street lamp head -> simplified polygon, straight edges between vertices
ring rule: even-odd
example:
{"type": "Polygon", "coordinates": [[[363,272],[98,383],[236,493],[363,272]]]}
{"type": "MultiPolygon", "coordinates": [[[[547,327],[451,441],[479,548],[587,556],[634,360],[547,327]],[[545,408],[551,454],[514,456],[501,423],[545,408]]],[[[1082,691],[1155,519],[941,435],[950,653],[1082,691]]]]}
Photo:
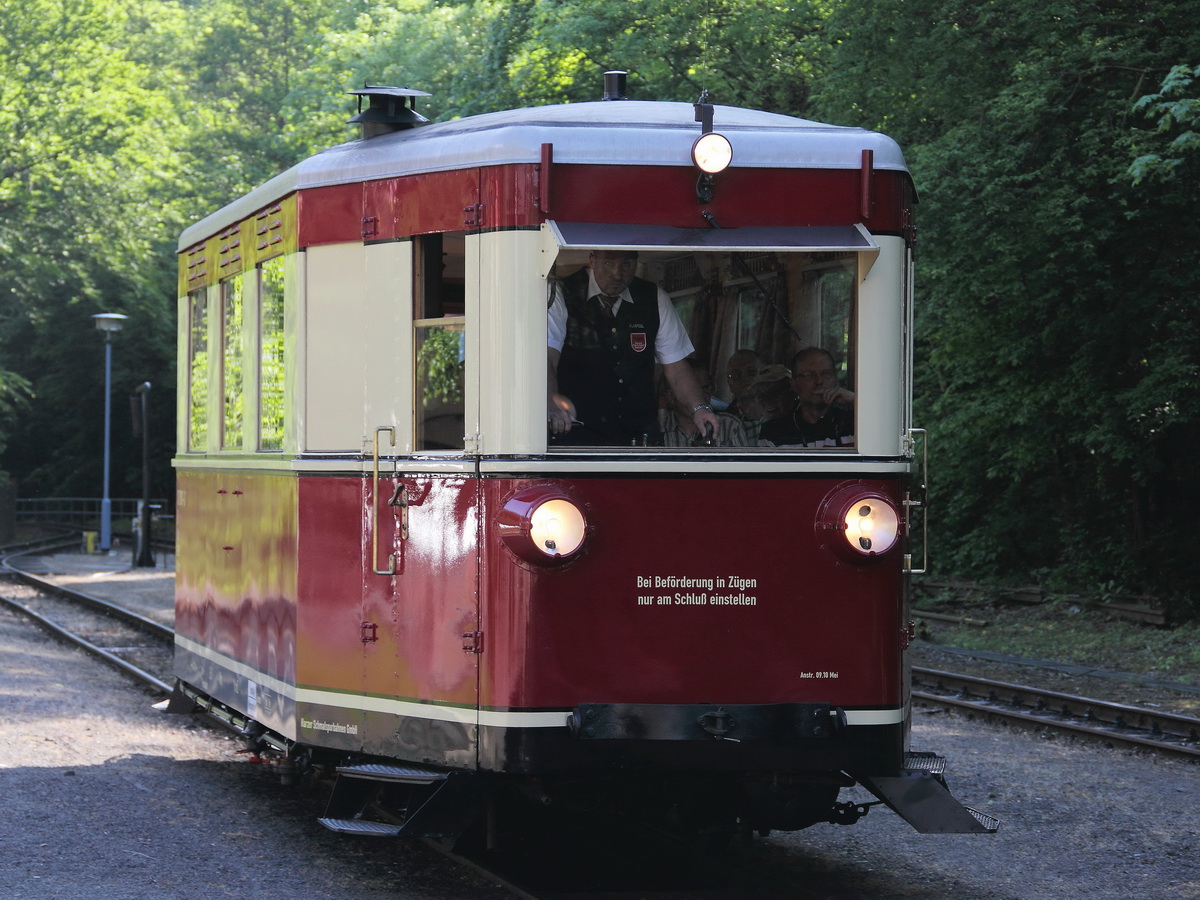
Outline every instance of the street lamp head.
{"type": "Polygon", "coordinates": [[[92,316],[97,329],[106,332],[115,332],[121,330],[125,321],[129,317],[125,315],[113,313],[101,313],[92,316]]]}

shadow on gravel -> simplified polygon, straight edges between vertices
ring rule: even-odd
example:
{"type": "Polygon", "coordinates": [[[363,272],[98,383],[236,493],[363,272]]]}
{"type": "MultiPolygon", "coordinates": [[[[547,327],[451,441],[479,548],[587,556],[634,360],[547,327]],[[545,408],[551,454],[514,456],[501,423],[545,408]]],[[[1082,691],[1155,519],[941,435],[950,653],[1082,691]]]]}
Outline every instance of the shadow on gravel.
{"type": "Polygon", "coordinates": [[[6,808],[0,823],[0,895],[8,900],[151,898],[162,900],[232,897],[271,900],[341,900],[345,898],[464,898],[497,896],[498,891],[421,844],[348,839],[325,830],[316,821],[325,800],[318,791],[281,787],[273,773],[241,761],[180,760],[135,752],[96,765],[7,768],[0,772],[0,795],[6,808]]]}

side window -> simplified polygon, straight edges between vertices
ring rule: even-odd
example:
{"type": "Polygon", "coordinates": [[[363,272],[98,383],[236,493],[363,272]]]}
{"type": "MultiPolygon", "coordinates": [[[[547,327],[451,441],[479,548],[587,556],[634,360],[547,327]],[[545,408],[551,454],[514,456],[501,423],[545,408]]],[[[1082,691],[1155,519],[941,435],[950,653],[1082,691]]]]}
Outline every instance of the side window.
{"type": "Polygon", "coordinates": [[[286,367],[284,336],[284,270],[282,257],[276,257],[262,263],[258,268],[259,284],[259,321],[260,325],[259,356],[260,399],[259,420],[259,450],[280,450],[283,446],[284,424],[284,387],[286,367]]]}
{"type": "Polygon", "coordinates": [[[464,446],[465,250],[464,235],[454,234],[421,235],[414,239],[414,357],[415,361],[414,446],[416,450],[461,450],[464,446]]]}
{"type": "Polygon", "coordinates": [[[206,446],[207,432],[208,366],[209,359],[208,342],[207,291],[204,287],[188,294],[189,304],[189,379],[187,437],[188,451],[203,452],[206,446]]]}
{"type": "Polygon", "coordinates": [[[223,449],[240,449],[243,441],[243,373],[242,350],[243,316],[243,278],[240,274],[221,282],[223,352],[222,357],[222,403],[223,413],[221,445],[223,449]]]}

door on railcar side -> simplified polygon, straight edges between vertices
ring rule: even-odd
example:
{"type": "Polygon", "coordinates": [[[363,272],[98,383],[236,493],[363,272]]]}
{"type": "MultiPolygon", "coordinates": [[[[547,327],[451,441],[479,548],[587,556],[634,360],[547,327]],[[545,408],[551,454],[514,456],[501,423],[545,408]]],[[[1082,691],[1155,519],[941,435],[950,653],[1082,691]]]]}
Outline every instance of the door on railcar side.
{"type": "Polygon", "coordinates": [[[471,330],[466,305],[468,273],[478,270],[467,258],[468,240],[459,232],[416,236],[410,243],[412,298],[406,350],[398,359],[406,402],[398,405],[393,425],[376,425],[372,434],[371,465],[365,498],[369,528],[364,529],[363,627],[363,681],[366,729],[364,744],[372,751],[413,761],[468,768],[475,766],[478,668],[478,602],[477,598],[478,482],[474,456],[467,453],[468,413],[474,394],[468,387],[467,341],[471,330]]]}

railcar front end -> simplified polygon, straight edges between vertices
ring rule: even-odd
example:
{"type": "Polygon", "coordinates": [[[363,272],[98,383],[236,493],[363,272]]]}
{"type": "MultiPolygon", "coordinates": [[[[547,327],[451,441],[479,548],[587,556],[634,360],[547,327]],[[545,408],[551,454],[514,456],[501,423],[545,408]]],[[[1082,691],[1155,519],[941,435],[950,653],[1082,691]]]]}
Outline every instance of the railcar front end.
{"type": "MultiPolygon", "coordinates": [[[[247,738],[291,761],[337,760],[339,774],[326,825],[350,832],[448,834],[485,798],[507,790],[565,801],[599,795],[675,811],[700,806],[722,823],[786,829],[858,818],[863,807],[836,801],[841,788],[860,781],[922,831],[994,831],[994,822],[959,805],[945,789],[936,756],[908,752],[909,516],[917,498],[910,410],[912,187],[898,147],[879,134],[725,106],[613,101],[518,110],[423,126],[408,113],[416,92],[374,89],[393,112],[358,116],[373,126],[360,138],[309,159],[190,228],[180,240],[180,285],[176,708],[200,705],[243,724],[247,738]],[[637,276],[664,291],[690,340],[693,369],[715,408],[737,403],[718,440],[692,439],[663,391],[656,394],[660,428],[632,441],[560,440],[548,432],[547,308],[596,251],[636,256],[637,276]],[[832,439],[782,438],[763,423],[795,413],[801,377],[837,384],[844,425],[832,439]],[[733,163],[713,172],[696,139],[714,133],[726,139],[733,163]],[[408,809],[389,825],[361,816],[379,792],[408,809]],[[787,371],[804,348],[820,348],[829,371],[787,371]]],[[[621,352],[655,352],[635,326],[621,352]]]]}

